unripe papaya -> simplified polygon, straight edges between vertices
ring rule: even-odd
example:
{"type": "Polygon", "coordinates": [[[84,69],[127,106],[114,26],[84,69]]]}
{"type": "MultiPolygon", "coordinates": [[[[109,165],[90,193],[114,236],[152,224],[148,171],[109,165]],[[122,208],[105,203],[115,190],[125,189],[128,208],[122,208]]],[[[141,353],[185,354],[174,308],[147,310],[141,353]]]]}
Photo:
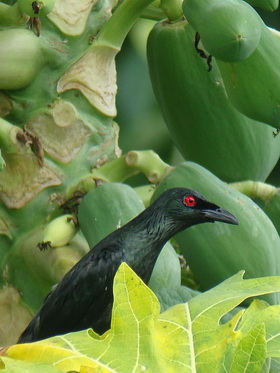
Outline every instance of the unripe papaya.
{"type": "Polygon", "coordinates": [[[280,71],[279,67],[280,63],[280,33],[270,29],[262,22],[262,30],[260,43],[250,57],[243,61],[235,63],[227,63],[217,60],[218,65],[223,79],[228,96],[232,104],[242,113],[251,118],[268,124],[277,128],[280,127],[280,71]]]}
{"type": "MultiPolygon", "coordinates": [[[[212,287],[241,270],[245,270],[245,278],[252,278],[280,275],[280,238],[273,224],[264,212],[249,198],[223,182],[210,172],[201,166],[191,162],[185,162],[172,170],[160,183],[153,198],[157,197],[168,188],[185,186],[197,190],[207,198],[223,208],[228,209],[238,218],[240,226],[233,226],[219,223],[198,225],[190,228],[177,235],[175,238],[194,275],[199,282],[202,289],[207,289],[212,287]]],[[[263,298],[273,304],[280,303],[280,293],[268,295],[263,298]]]]}
{"type": "Polygon", "coordinates": [[[212,61],[212,70],[208,73],[205,61],[199,56],[194,47],[195,32],[186,21],[174,23],[161,22],[157,24],[150,33],[147,46],[147,54],[151,80],[155,95],[172,138],[181,153],[185,158],[196,162],[207,168],[225,181],[255,180],[264,181],[270,173],[279,158],[280,152],[280,136],[273,138],[272,133],[273,129],[261,123],[252,120],[243,115],[231,105],[226,94],[221,76],[215,60],[212,61]]]}
{"type": "Polygon", "coordinates": [[[246,0],[249,4],[255,7],[258,7],[263,9],[267,11],[274,11],[278,8],[279,4],[279,0],[246,0]]]}
{"type": "Polygon", "coordinates": [[[113,231],[119,228],[140,213],[144,209],[144,205],[139,196],[131,187],[125,184],[117,183],[105,183],[88,192],[80,204],[78,214],[78,220],[82,231],[88,243],[91,248],[113,231]]]}
{"type": "Polygon", "coordinates": [[[183,11],[188,21],[195,30],[199,33],[204,46],[210,54],[223,61],[234,62],[241,61],[247,58],[255,50],[259,43],[261,32],[260,24],[258,15],[251,6],[242,0],[185,0],[183,4],[183,11]]]}
{"type": "Polygon", "coordinates": [[[0,32],[0,89],[9,90],[17,90],[25,87],[32,82],[45,62],[44,54],[41,47],[41,40],[32,31],[23,29],[7,29],[0,32]]]}

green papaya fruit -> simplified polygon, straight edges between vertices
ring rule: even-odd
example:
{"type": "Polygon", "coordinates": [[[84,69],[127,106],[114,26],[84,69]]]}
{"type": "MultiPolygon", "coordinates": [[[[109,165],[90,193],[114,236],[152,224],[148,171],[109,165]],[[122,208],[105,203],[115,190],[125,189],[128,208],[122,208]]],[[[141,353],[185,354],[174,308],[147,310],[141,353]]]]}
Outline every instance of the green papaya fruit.
{"type": "Polygon", "coordinates": [[[262,30],[260,43],[254,52],[246,60],[235,63],[228,63],[217,60],[223,81],[230,101],[240,112],[251,118],[268,124],[277,128],[280,127],[280,71],[279,67],[280,61],[280,33],[275,30],[269,29],[262,21],[262,30]]]}
{"type": "Polygon", "coordinates": [[[162,22],[157,24],[152,30],[148,38],[147,49],[147,54],[151,80],[155,95],[172,138],[182,155],[187,159],[199,163],[224,180],[230,182],[250,179],[264,181],[270,173],[279,158],[280,152],[280,136],[273,138],[272,133],[273,129],[264,124],[252,120],[243,115],[231,105],[226,94],[221,76],[215,60],[212,61],[212,71],[207,73],[206,61],[199,56],[194,47],[195,32],[186,21],[174,23],[162,22]]]}
{"type": "Polygon", "coordinates": [[[126,223],[140,213],[144,209],[144,205],[139,196],[131,187],[125,184],[117,183],[104,183],[87,193],[80,204],[78,212],[78,219],[81,230],[85,237],[90,247],[94,246],[109,234],[126,223]]]}
{"type": "MultiPolygon", "coordinates": [[[[216,285],[240,270],[245,270],[245,278],[252,278],[280,275],[280,238],[273,224],[264,212],[249,198],[223,182],[210,172],[201,166],[191,162],[186,162],[173,169],[161,182],[155,192],[154,199],[168,188],[185,186],[201,192],[204,196],[218,205],[232,212],[240,222],[240,226],[232,226],[218,223],[197,225],[190,228],[175,236],[175,238],[195,277],[199,282],[203,290],[208,289],[216,285]]],[[[273,304],[280,304],[280,293],[267,295],[263,298],[273,304]]]]}
{"type": "Polygon", "coordinates": [[[210,54],[222,61],[233,62],[241,61],[249,57],[258,45],[260,41],[261,31],[259,17],[252,7],[242,0],[185,0],[183,4],[183,11],[188,21],[195,30],[199,33],[204,46],[210,54]]]}
{"type": "Polygon", "coordinates": [[[46,61],[42,46],[41,39],[36,36],[32,31],[24,29],[8,29],[0,31],[0,89],[9,90],[17,90],[25,87],[32,82],[46,61]]]}
{"type": "Polygon", "coordinates": [[[161,288],[170,289],[175,289],[181,286],[181,268],[177,253],[175,251],[170,243],[167,243],[162,250],[161,255],[162,253],[162,260],[159,260],[155,266],[150,280],[149,282],[149,286],[155,293],[159,292],[161,288]]]}
{"type": "Polygon", "coordinates": [[[69,214],[65,214],[67,215],[62,215],[56,218],[47,224],[44,230],[43,245],[45,243],[51,247],[61,247],[67,245],[73,238],[77,232],[77,227],[74,220],[73,216],[69,214]]]}
{"type": "Polygon", "coordinates": [[[258,7],[263,9],[267,11],[274,11],[278,8],[279,4],[279,0],[246,0],[249,4],[255,7],[258,7]]]}
{"type": "MultiPolygon", "coordinates": [[[[128,185],[119,183],[107,183],[101,185],[87,193],[79,207],[78,216],[80,227],[91,248],[106,236],[132,219],[144,209],[144,205],[136,191],[128,185]]],[[[177,285],[179,286],[180,276],[180,264],[176,252],[170,243],[167,243],[161,252],[155,265],[150,281],[152,289],[156,292],[159,288],[158,283],[162,283],[167,288],[167,281],[170,287],[177,285]]]]}

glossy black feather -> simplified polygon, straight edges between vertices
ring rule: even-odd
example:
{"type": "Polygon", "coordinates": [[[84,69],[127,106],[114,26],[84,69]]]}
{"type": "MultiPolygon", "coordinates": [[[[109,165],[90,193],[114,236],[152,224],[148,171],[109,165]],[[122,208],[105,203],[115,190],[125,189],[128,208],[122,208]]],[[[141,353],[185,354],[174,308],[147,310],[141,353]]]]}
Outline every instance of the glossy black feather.
{"type": "Polygon", "coordinates": [[[125,261],[142,279],[146,283],[148,283],[157,258],[163,246],[173,235],[190,226],[205,222],[221,221],[232,224],[238,224],[237,220],[233,215],[207,200],[197,192],[184,188],[174,188],[166,191],[148,208],[131,221],[121,228],[115,231],[101,241],[71,269],[53,289],[45,300],[41,308],[30,323],[19,339],[18,343],[32,342],[53,336],[92,327],[97,333],[102,334],[110,328],[113,299],[113,280],[121,262],[125,261]],[[195,196],[196,202],[195,206],[187,206],[184,201],[187,195],[195,196]]]}

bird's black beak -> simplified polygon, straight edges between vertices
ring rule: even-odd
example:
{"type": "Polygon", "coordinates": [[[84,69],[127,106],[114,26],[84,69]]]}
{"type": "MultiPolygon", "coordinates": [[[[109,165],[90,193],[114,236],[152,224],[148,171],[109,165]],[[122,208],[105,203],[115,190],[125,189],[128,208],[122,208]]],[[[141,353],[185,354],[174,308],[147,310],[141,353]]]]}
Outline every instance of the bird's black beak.
{"type": "Polygon", "coordinates": [[[207,218],[207,220],[214,222],[214,221],[218,221],[226,223],[235,225],[239,225],[239,221],[238,220],[235,216],[228,211],[219,207],[216,208],[218,209],[203,209],[202,211],[203,215],[207,218]]]}

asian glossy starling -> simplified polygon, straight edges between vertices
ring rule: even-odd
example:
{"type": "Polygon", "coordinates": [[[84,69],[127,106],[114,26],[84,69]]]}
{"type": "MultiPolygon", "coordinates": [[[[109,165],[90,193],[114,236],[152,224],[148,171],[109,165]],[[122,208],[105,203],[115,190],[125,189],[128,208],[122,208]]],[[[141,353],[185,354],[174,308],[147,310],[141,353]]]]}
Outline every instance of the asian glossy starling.
{"type": "Polygon", "coordinates": [[[166,191],[145,210],[132,220],[122,227],[116,230],[101,241],[78,262],[53,289],[46,298],[42,306],[20,337],[18,343],[33,342],[53,336],[84,329],[91,328],[97,333],[102,334],[110,328],[113,299],[113,280],[116,272],[122,262],[126,262],[147,285],[158,256],[165,243],[177,233],[191,226],[202,223],[219,221],[231,224],[238,224],[238,220],[229,212],[210,202],[197,192],[184,188],[174,188],[166,191]]]}

